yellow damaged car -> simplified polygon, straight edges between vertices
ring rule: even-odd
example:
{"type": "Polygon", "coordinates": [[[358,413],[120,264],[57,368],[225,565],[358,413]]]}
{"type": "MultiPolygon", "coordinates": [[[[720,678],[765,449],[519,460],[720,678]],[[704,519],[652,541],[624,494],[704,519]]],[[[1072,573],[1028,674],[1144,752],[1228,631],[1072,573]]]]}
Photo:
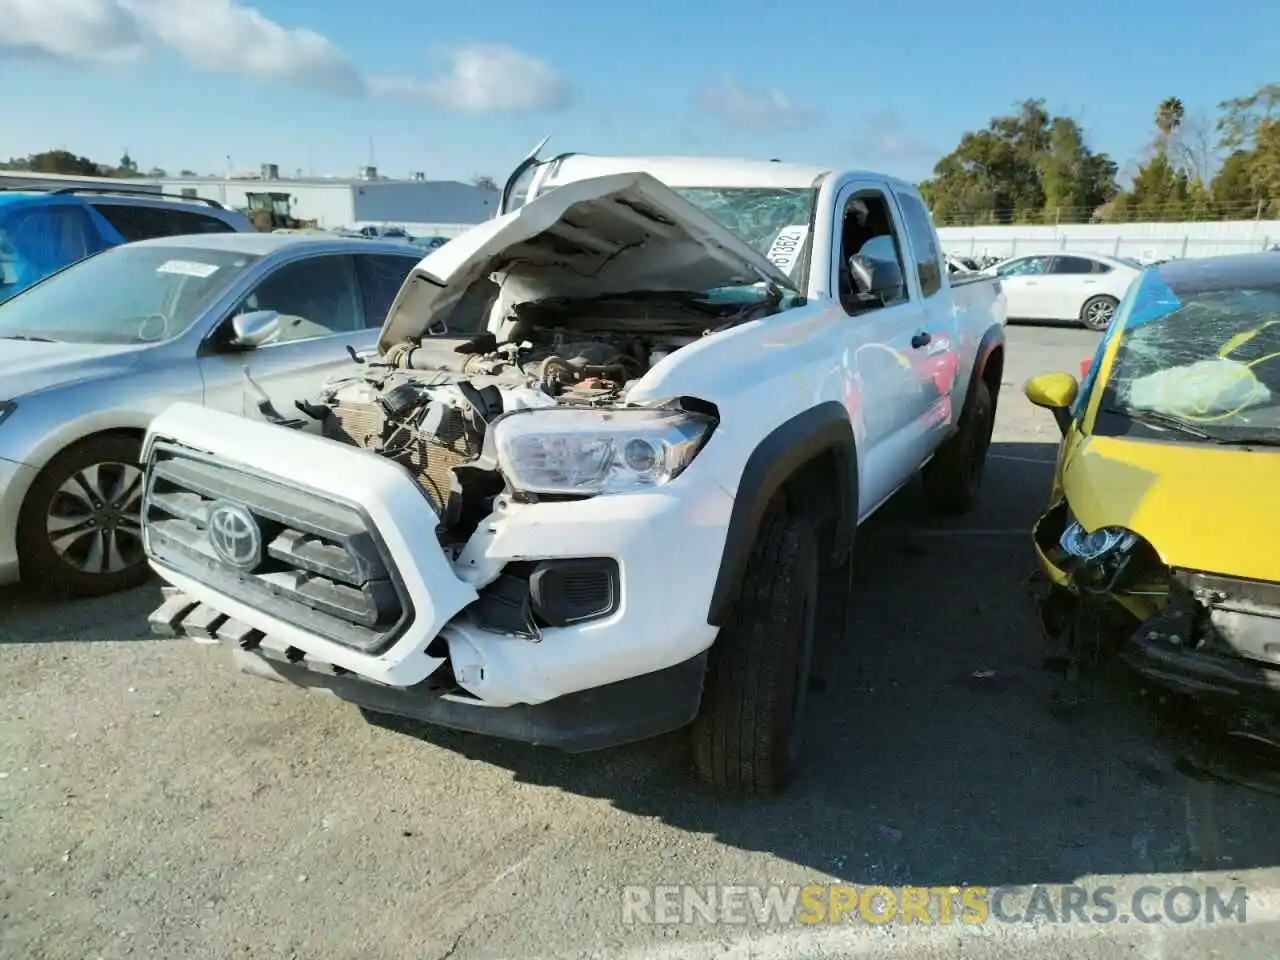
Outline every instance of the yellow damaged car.
{"type": "Polygon", "coordinates": [[[1037,523],[1032,537],[1045,582],[1039,605],[1044,630],[1077,665],[1115,653],[1160,686],[1227,705],[1280,709],[1280,251],[1248,255],[1176,261],[1147,269],[1127,291],[1081,382],[1070,373],[1046,373],[1028,380],[1023,390],[1032,403],[1051,411],[1063,432],[1048,510],[1037,523]]]}

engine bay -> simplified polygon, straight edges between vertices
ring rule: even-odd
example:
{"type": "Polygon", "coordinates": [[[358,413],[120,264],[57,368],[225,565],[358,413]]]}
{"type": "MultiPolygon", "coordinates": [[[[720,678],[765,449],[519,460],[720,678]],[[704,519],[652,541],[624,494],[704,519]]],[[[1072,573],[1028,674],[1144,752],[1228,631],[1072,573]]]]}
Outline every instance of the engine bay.
{"type": "Polygon", "coordinates": [[[666,356],[695,340],[696,336],[650,335],[560,327],[534,330],[517,322],[503,342],[488,332],[467,339],[430,337],[401,343],[361,368],[359,373],[329,382],[310,402],[297,405],[322,436],[386,457],[402,465],[413,477],[442,519],[438,533],[443,543],[462,544],[492,508],[494,498],[504,490],[505,482],[492,460],[482,460],[487,426],[504,413],[540,407],[607,407],[625,399],[627,388],[666,356]]]}

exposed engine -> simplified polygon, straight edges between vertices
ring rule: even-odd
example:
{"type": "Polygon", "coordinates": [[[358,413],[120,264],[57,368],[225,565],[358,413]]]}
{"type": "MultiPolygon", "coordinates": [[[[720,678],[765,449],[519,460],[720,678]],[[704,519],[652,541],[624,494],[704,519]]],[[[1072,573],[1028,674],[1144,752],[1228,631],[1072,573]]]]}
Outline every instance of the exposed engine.
{"type": "Polygon", "coordinates": [[[499,415],[521,409],[567,405],[600,405],[612,403],[624,395],[628,383],[644,375],[652,365],[693,338],[663,338],[660,343],[612,332],[586,338],[581,331],[539,331],[537,344],[515,338],[501,344],[486,333],[442,353],[439,341],[400,344],[357,376],[330,383],[312,403],[299,407],[320,424],[322,435],[394,460],[411,473],[442,518],[441,536],[448,540],[451,532],[464,539],[491,507],[493,497],[503,491],[503,479],[491,468],[470,469],[481,455],[487,426],[499,415]]]}

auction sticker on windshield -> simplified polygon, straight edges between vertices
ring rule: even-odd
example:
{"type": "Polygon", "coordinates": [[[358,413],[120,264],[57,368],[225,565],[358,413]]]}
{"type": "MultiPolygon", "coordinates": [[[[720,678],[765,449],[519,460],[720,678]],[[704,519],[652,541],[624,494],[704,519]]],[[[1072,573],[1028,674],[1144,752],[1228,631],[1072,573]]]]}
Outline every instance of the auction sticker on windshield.
{"type": "Polygon", "coordinates": [[[800,252],[809,229],[807,224],[799,224],[784,226],[776,236],[767,254],[767,258],[785,274],[790,275],[799,258],[800,252]]]}
{"type": "Polygon", "coordinates": [[[208,278],[218,271],[218,265],[182,260],[169,260],[159,266],[157,272],[190,276],[200,278],[208,278]]]}

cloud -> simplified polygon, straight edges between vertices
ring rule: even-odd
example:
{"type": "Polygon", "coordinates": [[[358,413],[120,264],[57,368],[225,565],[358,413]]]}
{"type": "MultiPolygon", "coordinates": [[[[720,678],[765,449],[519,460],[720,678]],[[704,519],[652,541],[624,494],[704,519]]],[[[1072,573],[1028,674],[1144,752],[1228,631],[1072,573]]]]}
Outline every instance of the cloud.
{"type": "Polygon", "coordinates": [[[757,89],[744,87],[731,77],[725,77],[717,83],[704,87],[695,94],[694,101],[695,107],[702,112],[742,128],[765,130],[791,129],[810,125],[822,121],[821,112],[814,107],[798,102],[778,89],[757,89]]]}
{"type": "Polygon", "coordinates": [[[487,43],[462,44],[444,53],[445,70],[425,80],[409,77],[366,77],[333,41],[310,29],[286,26],[235,0],[0,0],[0,57],[33,57],[92,65],[116,65],[137,62],[157,47],[173,50],[201,71],[234,74],[355,96],[376,95],[418,100],[468,114],[528,112],[565,106],[572,97],[571,87],[553,67],[536,57],[502,45],[487,43]]]}
{"type": "Polygon", "coordinates": [[[470,42],[445,52],[448,67],[445,71],[425,81],[402,77],[375,78],[371,83],[372,92],[383,96],[416,99],[467,114],[523,113],[561,108],[572,99],[572,90],[564,78],[547,63],[535,57],[499,44],[470,42]]]}
{"type": "Polygon", "coordinates": [[[901,165],[918,168],[923,164],[929,168],[943,154],[940,150],[906,130],[902,118],[893,110],[882,110],[867,116],[859,132],[844,143],[844,150],[851,155],[855,163],[861,166],[901,165]]]}
{"type": "Polygon", "coordinates": [[[242,6],[230,0],[125,0],[160,42],[181,54],[196,68],[211,72],[238,73],[280,82],[321,87],[335,92],[359,94],[365,91],[365,82],[354,65],[330,40],[312,30],[286,27],[268,18],[252,7],[242,6]]]}
{"type": "Polygon", "coordinates": [[[134,14],[114,0],[0,0],[0,57],[15,56],[110,65],[134,62],[145,56],[146,48],[141,28],[134,14]]]}

